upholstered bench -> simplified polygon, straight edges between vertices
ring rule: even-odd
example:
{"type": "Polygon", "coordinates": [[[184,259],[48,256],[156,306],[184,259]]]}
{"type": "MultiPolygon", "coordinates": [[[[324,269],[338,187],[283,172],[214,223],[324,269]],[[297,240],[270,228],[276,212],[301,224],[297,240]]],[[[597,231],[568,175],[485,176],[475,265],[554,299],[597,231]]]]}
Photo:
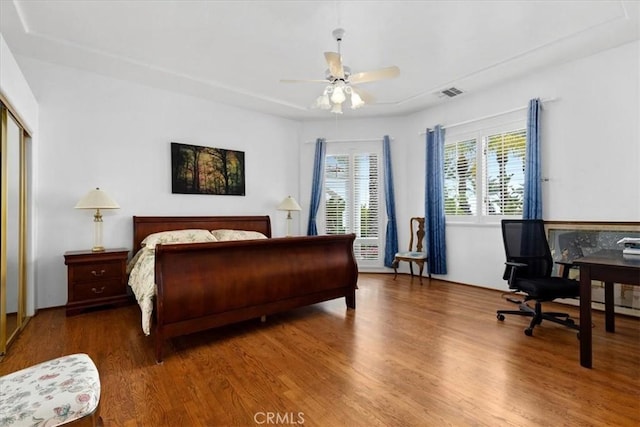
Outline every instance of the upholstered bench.
{"type": "Polygon", "coordinates": [[[38,364],[7,375],[0,378],[0,424],[8,427],[29,426],[47,427],[63,425],[72,426],[98,426],[102,424],[99,416],[100,388],[99,374],[93,360],[87,354],[72,354],[38,364]]]}

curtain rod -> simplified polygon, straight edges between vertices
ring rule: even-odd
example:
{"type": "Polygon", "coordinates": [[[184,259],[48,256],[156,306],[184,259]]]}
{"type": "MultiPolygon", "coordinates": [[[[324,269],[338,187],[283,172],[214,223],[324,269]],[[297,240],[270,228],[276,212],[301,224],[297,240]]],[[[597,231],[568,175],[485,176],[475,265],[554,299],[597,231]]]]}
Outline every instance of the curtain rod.
{"type": "MultiPolygon", "coordinates": [[[[383,141],[383,137],[377,137],[375,138],[353,139],[330,140],[328,139],[325,141],[328,143],[337,143],[358,142],[374,142],[383,141]]],[[[305,144],[309,144],[314,143],[317,141],[315,140],[311,141],[306,141],[305,144]]],[[[395,139],[390,137],[390,141],[392,141],[395,139]]]]}
{"type": "MultiPolygon", "coordinates": [[[[464,121],[456,123],[450,125],[442,126],[443,129],[449,129],[455,127],[480,121],[496,117],[529,108],[528,107],[528,103],[527,105],[522,106],[501,112],[485,116],[464,121]]],[[[559,98],[550,98],[546,99],[540,99],[541,103],[547,103],[556,101],[559,98]]],[[[426,134],[426,131],[423,131],[418,134],[422,136],[426,134]]]]}

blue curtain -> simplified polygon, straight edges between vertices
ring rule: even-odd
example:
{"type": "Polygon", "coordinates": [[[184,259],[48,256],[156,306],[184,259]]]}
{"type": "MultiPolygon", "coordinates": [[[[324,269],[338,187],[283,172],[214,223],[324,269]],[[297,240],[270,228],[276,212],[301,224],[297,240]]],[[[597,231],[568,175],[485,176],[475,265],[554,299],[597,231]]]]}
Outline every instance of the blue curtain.
{"type": "Polygon", "coordinates": [[[326,140],[322,138],[318,138],[316,141],[314,164],[312,187],[308,225],[307,232],[308,236],[318,235],[316,221],[317,213],[321,201],[324,166],[325,155],[326,151],[326,140]]]}
{"type": "Polygon", "coordinates": [[[446,257],[445,223],[444,200],[444,131],[440,125],[436,125],[434,130],[427,129],[426,136],[426,162],[425,169],[426,173],[425,182],[425,232],[426,246],[429,259],[428,263],[429,271],[434,274],[447,274],[446,257]]]}
{"type": "Polygon", "coordinates": [[[395,202],[391,156],[390,149],[390,140],[388,134],[383,137],[383,152],[385,192],[385,199],[387,218],[385,250],[384,263],[385,267],[392,267],[395,255],[398,251],[397,222],[396,223],[395,202]]]}
{"type": "Polygon", "coordinates": [[[524,194],[523,219],[542,219],[541,171],[540,158],[540,119],[541,105],[540,100],[537,98],[529,101],[528,110],[526,145],[524,184],[524,194]]]}

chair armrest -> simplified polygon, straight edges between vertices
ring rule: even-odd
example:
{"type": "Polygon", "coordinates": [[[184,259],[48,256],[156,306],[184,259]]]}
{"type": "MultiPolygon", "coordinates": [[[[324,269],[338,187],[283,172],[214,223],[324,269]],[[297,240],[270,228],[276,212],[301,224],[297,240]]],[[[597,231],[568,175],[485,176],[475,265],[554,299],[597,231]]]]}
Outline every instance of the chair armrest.
{"type": "MultiPolygon", "coordinates": [[[[504,263],[506,264],[508,271],[508,276],[507,281],[510,288],[512,288],[515,279],[515,275],[517,268],[527,267],[527,264],[523,263],[508,261],[504,263]]],[[[505,271],[505,275],[506,277],[506,273],[505,271]]]]}
{"type": "Polygon", "coordinates": [[[559,261],[555,261],[555,263],[560,265],[561,267],[562,273],[561,277],[566,279],[568,276],[569,272],[571,268],[578,268],[578,266],[574,265],[571,261],[567,261],[557,260],[559,261]]]}
{"type": "Polygon", "coordinates": [[[527,267],[527,264],[523,263],[515,262],[513,262],[508,261],[504,263],[508,266],[517,268],[522,267],[527,267]]]}

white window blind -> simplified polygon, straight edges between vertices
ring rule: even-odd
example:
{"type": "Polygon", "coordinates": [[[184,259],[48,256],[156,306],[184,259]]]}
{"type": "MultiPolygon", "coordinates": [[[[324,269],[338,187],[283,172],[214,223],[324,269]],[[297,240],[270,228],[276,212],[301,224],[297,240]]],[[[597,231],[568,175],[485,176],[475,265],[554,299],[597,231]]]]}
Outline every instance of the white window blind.
{"type": "Polygon", "coordinates": [[[330,154],[325,157],[325,230],[327,234],[333,234],[356,233],[356,240],[354,246],[354,252],[357,260],[378,261],[381,257],[380,224],[380,157],[378,153],[364,152],[357,152],[346,154],[330,154]]]}
{"type": "Polygon", "coordinates": [[[524,176],[526,141],[526,131],[524,129],[511,132],[490,135],[482,139],[485,159],[484,166],[484,191],[483,215],[521,215],[523,208],[524,176]]]}
{"type": "Polygon", "coordinates": [[[346,234],[351,228],[351,219],[350,204],[346,203],[351,199],[351,163],[348,155],[327,155],[325,161],[325,210],[326,234],[346,234]]]}
{"type": "Polygon", "coordinates": [[[445,149],[444,169],[445,173],[444,200],[446,215],[475,215],[477,207],[476,189],[477,161],[476,139],[470,139],[462,141],[446,144],[445,149]]]}
{"type": "Polygon", "coordinates": [[[444,166],[445,214],[449,217],[488,217],[521,215],[523,206],[524,172],[526,145],[526,130],[521,127],[515,130],[501,131],[478,131],[471,136],[467,134],[466,138],[455,138],[445,143],[444,166]]]}

